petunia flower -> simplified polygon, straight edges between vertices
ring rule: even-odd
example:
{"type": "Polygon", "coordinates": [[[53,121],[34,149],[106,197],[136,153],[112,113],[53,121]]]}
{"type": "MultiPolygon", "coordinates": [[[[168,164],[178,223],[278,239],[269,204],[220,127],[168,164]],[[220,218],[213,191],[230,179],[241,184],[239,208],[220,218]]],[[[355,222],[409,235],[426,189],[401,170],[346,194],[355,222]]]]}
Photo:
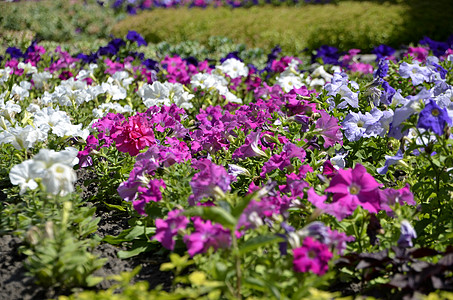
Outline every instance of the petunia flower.
{"type": "Polygon", "coordinates": [[[398,246],[404,248],[413,247],[413,244],[412,239],[417,238],[417,236],[416,232],[409,222],[407,220],[403,220],[401,223],[401,234],[399,239],[398,240],[398,246]]]}
{"type": "Polygon", "coordinates": [[[321,196],[316,193],[312,187],[308,191],[308,199],[311,203],[325,212],[335,217],[340,221],[353,213],[356,208],[360,205],[365,209],[372,213],[377,213],[381,208],[381,200],[379,190],[380,185],[366,170],[362,165],[357,164],[355,168],[345,170],[339,169],[337,174],[333,177],[328,188],[324,191],[332,194],[332,203],[327,203],[327,196],[321,196]]]}
{"type": "Polygon", "coordinates": [[[155,223],[156,229],[156,233],[150,240],[156,240],[162,243],[165,248],[169,250],[173,250],[175,245],[174,237],[177,235],[179,230],[184,230],[189,222],[188,218],[181,214],[182,210],[174,210],[169,212],[166,219],[156,219],[155,223]]]}
{"type": "Polygon", "coordinates": [[[318,275],[322,275],[326,273],[328,269],[328,261],[332,258],[333,254],[329,251],[328,246],[310,237],[306,237],[303,242],[302,246],[293,250],[293,255],[294,257],[293,262],[294,272],[306,272],[310,271],[318,275]]]}
{"type": "Polygon", "coordinates": [[[192,257],[196,254],[205,253],[211,246],[215,251],[219,248],[228,248],[231,243],[231,238],[230,231],[219,224],[212,224],[210,220],[205,221],[198,217],[193,221],[195,231],[189,235],[184,236],[184,242],[186,243],[190,256],[192,257]]]}
{"type": "Polygon", "coordinates": [[[447,109],[438,107],[436,102],[431,99],[425,107],[420,113],[417,125],[418,128],[422,128],[431,130],[438,135],[443,135],[444,130],[446,124],[452,125],[452,121],[448,115],[447,109]]]}

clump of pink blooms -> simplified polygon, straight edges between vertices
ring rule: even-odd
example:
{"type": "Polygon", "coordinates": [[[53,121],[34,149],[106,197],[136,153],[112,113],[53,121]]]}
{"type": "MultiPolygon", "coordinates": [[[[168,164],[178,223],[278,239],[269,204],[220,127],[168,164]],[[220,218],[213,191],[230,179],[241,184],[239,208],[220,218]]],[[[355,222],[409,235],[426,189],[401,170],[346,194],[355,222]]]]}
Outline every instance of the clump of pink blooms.
{"type": "Polygon", "coordinates": [[[328,263],[333,255],[329,250],[328,246],[310,237],[306,237],[303,242],[302,246],[293,250],[293,255],[294,257],[293,262],[294,272],[312,272],[318,275],[323,275],[327,272],[328,268],[328,263]]]}

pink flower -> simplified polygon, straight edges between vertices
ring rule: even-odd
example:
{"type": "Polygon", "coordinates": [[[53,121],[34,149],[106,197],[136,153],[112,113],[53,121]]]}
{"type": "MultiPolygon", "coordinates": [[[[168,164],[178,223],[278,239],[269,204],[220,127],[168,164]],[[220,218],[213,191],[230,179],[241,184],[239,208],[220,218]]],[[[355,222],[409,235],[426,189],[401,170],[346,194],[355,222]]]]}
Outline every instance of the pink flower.
{"type": "Polygon", "coordinates": [[[187,217],[181,214],[181,210],[174,210],[169,212],[167,217],[165,220],[161,219],[156,219],[155,223],[156,227],[156,234],[150,240],[156,240],[162,243],[165,248],[169,250],[173,250],[175,245],[174,237],[177,235],[179,230],[184,230],[189,222],[187,217]]]}
{"type": "Polygon", "coordinates": [[[369,64],[363,63],[352,63],[350,67],[351,71],[356,72],[362,73],[365,74],[372,74],[373,72],[373,66],[369,64]]]}
{"type": "Polygon", "coordinates": [[[408,51],[405,56],[409,56],[410,55],[420,62],[424,62],[428,56],[429,52],[428,50],[422,47],[410,47],[409,46],[408,51]]]}
{"type": "Polygon", "coordinates": [[[362,165],[357,164],[355,168],[346,170],[340,169],[336,175],[332,179],[329,186],[325,191],[333,194],[331,203],[326,203],[327,196],[321,196],[316,194],[313,188],[308,190],[308,200],[318,208],[322,209],[327,213],[334,216],[340,221],[344,218],[352,214],[359,204],[365,209],[372,213],[377,213],[381,208],[381,199],[379,187],[381,186],[366,170],[362,165]]]}
{"type": "Polygon", "coordinates": [[[139,152],[141,150],[156,143],[155,140],[152,124],[147,117],[141,114],[136,115],[131,117],[126,121],[118,125],[115,125],[112,129],[111,136],[116,143],[117,150],[121,152],[128,153],[132,156],[136,156],[139,152]]]}
{"type": "Polygon", "coordinates": [[[310,271],[318,275],[322,275],[326,273],[328,269],[328,262],[333,256],[331,252],[329,251],[328,246],[310,237],[306,237],[303,242],[302,246],[293,250],[294,260],[293,259],[294,272],[306,272],[310,271]]]}

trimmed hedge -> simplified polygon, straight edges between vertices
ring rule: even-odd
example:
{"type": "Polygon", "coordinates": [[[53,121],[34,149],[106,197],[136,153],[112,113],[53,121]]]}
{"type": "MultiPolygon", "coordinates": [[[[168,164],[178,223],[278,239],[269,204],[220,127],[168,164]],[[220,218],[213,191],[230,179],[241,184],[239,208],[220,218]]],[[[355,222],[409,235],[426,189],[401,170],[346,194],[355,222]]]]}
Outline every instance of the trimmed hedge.
{"type": "Polygon", "coordinates": [[[108,38],[112,27],[116,22],[116,18],[113,10],[104,8],[97,4],[95,0],[46,0],[48,1],[9,3],[0,3],[0,33],[6,31],[22,31],[26,30],[33,33],[38,40],[48,40],[61,42],[79,40],[93,40],[99,38],[108,38]]]}
{"type": "Polygon", "coordinates": [[[276,7],[270,6],[232,9],[224,8],[158,9],[127,18],[115,25],[112,32],[115,36],[122,37],[130,30],[135,30],[144,36],[147,41],[156,43],[163,41],[177,43],[187,40],[194,40],[205,43],[210,36],[227,36],[237,43],[244,43],[249,47],[260,47],[268,50],[278,44],[288,53],[295,53],[305,48],[314,49],[324,44],[338,47],[341,51],[357,47],[366,51],[380,44],[386,44],[396,47],[418,41],[425,35],[438,40],[445,40],[453,31],[453,23],[451,19],[453,8],[449,0],[433,1],[414,0],[403,3],[342,1],[337,4],[313,5],[298,7],[276,7]]]}

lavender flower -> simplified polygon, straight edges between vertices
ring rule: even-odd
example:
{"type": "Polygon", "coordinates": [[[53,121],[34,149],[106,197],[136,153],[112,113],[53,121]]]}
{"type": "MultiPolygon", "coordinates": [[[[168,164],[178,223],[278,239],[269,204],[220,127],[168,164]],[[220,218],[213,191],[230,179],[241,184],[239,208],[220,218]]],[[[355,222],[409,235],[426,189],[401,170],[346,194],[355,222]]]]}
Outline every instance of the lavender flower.
{"type": "Polygon", "coordinates": [[[398,246],[404,248],[413,247],[413,244],[412,239],[416,238],[418,236],[417,235],[414,229],[411,225],[407,220],[403,220],[401,223],[401,233],[400,237],[398,241],[398,246]]]}
{"type": "Polygon", "coordinates": [[[404,78],[408,78],[410,77],[414,86],[416,86],[424,82],[430,82],[430,77],[431,73],[429,69],[426,67],[421,67],[418,63],[410,64],[406,63],[408,62],[403,62],[400,66],[399,70],[399,74],[404,78]]]}

